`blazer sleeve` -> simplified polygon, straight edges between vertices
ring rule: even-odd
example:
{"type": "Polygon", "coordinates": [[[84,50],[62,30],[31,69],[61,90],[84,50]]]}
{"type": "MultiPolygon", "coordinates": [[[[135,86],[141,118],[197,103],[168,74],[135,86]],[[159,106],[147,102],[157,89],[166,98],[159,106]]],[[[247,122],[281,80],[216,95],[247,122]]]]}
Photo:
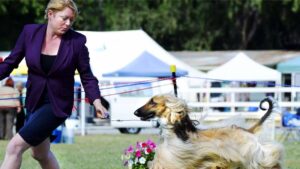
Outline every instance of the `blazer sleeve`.
{"type": "Polygon", "coordinates": [[[88,50],[85,44],[86,42],[86,38],[83,36],[82,40],[80,44],[80,48],[79,55],[77,63],[77,68],[80,75],[81,81],[85,91],[86,95],[89,100],[89,101],[91,104],[93,103],[95,99],[100,99],[100,92],[97,78],[93,75],[90,65],[90,61],[89,54],[88,50]]]}
{"type": "Polygon", "coordinates": [[[18,67],[19,63],[21,62],[25,55],[25,29],[24,27],[21,33],[18,38],[18,39],[14,48],[11,52],[9,56],[2,62],[0,64],[0,80],[1,80],[9,76],[13,69],[18,67]]]}

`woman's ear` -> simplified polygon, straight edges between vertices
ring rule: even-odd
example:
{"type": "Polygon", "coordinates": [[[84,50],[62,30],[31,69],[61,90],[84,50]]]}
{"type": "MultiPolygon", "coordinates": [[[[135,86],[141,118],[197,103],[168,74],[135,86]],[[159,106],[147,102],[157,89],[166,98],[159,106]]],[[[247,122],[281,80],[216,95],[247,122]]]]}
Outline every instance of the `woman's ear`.
{"type": "Polygon", "coordinates": [[[52,10],[48,10],[47,15],[48,20],[49,19],[55,15],[54,11],[52,10]]]}

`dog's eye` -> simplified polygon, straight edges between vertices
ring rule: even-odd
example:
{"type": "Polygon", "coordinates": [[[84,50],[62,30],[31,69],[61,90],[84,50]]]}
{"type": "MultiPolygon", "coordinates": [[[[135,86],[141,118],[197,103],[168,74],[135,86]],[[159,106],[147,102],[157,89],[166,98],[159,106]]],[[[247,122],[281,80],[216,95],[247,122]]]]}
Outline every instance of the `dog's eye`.
{"type": "Polygon", "coordinates": [[[155,106],[157,103],[156,104],[152,98],[149,103],[150,105],[155,106]]]}

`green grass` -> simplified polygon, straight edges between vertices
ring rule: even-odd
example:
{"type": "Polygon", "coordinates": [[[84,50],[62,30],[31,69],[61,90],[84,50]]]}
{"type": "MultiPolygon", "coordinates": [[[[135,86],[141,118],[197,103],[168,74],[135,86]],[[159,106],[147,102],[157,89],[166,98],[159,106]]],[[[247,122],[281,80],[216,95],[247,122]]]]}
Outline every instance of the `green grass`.
{"type": "Polygon", "coordinates": [[[289,169],[300,169],[300,160],[299,162],[300,156],[300,142],[286,142],[284,143],[285,149],[285,167],[289,169]]]}
{"type": "MultiPolygon", "coordinates": [[[[124,169],[121,158],[124,149],[131,145],[135,145],[137,141],[146,141],[148,138],[156,142],[157,142],[158,138],[156,135],[146,135],[142,134],[138,135],[125,135],[117,134],[113,135],[107,134],[103,134],[99,135],[77,136],[75,138],[75,144],[52,144],[52,150],[57,158],[62,169],[124,169]]],[[[29,150],[23,156],[23,160],[21,169],[41,169],[36,161],[32,159],[29,150]]],[[[8,142],[6,141],[0,141],[0,164],[4,157],[5,149],[8,142]]]]}
{"type": "MultiPolygon", "coordinates": [[[[155,135],[123,135],[119,134],[111,135],[102,134],[100,135],[91,135],[83,137],[77,135],[75,139],[75,144],[58,144],[52,145],[52,149],[60,163],[62,169],[123,169],[121,158],[124,149],[130,145],[134,145],[138,141],[144,141],[149,138],[156,142],[158,141],[158,137],[155,135]]],[[[284,144],[286,151],[285,163],[285,167],[289,169],[300,169],[300,164],[299,160],[300,154],[300,142],[285,142],[284,144]]],[[[27,150],[23,157],[23,161],[21,169],[40,169],[39,165],[31,158],[30,154],[27,150]]],[[[0,161],[3,160],[5,149],[8,142],[6,141],[0,141],[0,161]]]]}

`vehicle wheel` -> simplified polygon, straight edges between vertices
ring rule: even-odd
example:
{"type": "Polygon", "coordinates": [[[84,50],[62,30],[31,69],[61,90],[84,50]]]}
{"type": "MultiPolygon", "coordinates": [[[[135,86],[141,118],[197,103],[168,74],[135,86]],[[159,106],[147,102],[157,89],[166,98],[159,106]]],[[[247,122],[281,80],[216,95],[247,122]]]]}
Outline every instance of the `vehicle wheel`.
{"type": "Polygon", "coordinates": [[[119,128],[119,130],[121,133],[128,134],[138,134],[141,130],[141,128],[119,128]]]}
{"type": "Polygon", "coordinates": [[[118,129],[120,132],[121,133],[126,134],[126,128],[118,128],[118,129]]]}

